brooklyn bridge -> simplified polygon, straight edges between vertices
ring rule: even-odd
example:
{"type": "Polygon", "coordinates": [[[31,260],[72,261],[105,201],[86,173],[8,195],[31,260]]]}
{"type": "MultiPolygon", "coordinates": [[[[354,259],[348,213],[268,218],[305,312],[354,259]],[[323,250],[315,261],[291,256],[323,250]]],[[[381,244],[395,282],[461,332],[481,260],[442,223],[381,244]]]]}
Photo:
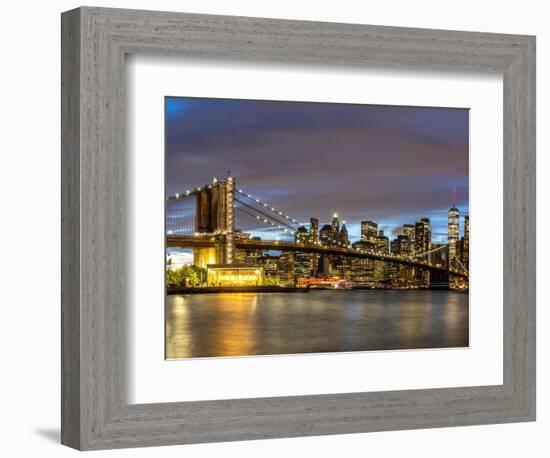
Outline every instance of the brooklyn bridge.
{"type": "Polygon", "coordinates": [[[213,178],[210,183],[168,197],[166,203],[166,249],[192,249],[195,265],[205,268],[209,271],[209,283],[218,281],[211,280],[210,273],[224,271],[231,274],[230,278],[247,279],[246,269],[263,267],[252,264],[245,266],[242,257],[243,253],[256,253],[275,252],[286,253],[298,259],[305,259],[309,262],[306,277],[319,275],[323,271],[321,263],[337,260],[346,266],[364,260],[384,266],[390,271],[403,272],[410,277],[423,278],[428,286],[435,288],[448,288],[452,279],[467,283],[469,275],[467,268],[456,253],[455,246],[450,247],[449,243],[432,245],[428,243],[420,249],[416,246],[403,252],[390,251],[388,245],[382,247],[367,243],[350,244],[347,238],[343,240],[333,236],[321,237],[317,220],[313,217],[309,223],[301,223],[283,211],[255,197],[237,186],[236,179],[229,175],[223,179],[213,178]],[[252,237],[250,233],[261,233],[261,236],[252,237]]]}

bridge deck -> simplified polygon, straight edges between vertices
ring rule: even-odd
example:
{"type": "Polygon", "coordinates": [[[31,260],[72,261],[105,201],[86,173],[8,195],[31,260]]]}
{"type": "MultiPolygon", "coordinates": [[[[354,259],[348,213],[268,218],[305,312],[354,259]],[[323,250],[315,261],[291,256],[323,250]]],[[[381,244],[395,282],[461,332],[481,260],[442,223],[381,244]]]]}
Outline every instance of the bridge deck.
{"type": "MultiPolygon", "coordinates": [[[[344,256],[352,258],[367,259],[392,263],[421,268],[436,272],[447,272],[446,266],[436,265],[416,260],[412,258],[405,258],[389,254],[382,254],[373,252],[356,250],[349,248],[345,248],[314,244],[279,241],[263,240],[236,240],[235,245],[237,249],[249,249],[302,252],[344,256]]],[[[218,243],[223,243],[214,236],[166,235],[166,247],[192,248],[207,247],[214,247],[218,243]]],[[[452,269],[449,269],[449,273],[455,276],[464,278],[468,278],[468,274],[464,272],[452,269]]]]}

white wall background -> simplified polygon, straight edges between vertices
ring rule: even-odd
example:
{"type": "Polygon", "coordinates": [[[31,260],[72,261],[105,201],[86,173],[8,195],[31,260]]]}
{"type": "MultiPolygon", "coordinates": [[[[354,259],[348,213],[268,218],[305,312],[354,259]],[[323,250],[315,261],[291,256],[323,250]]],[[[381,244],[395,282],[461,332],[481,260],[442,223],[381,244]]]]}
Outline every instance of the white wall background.
{"type": "MultiPolygon", "coordinates": [[[[59,445],[60,301],[59,145],[60,101],[60,12],[80,5],[76,2],[65,0],[13,2],[3,4],[0,30],[2,49],[0,123],[0,209],[0,345],[2,360],[0,383],[0,417],[2,436],[0,451],[3,456],[74,456],[77,452],[59,445]],[[43,244],[39,250],[30,244],[38,234],[43,244]]],[[[550,146],[542,128],[549,123],[550,38],[549,21],[544,2],[533,0],[519,2],[466,0],[458,2],[392,0],[388,2],[297,0],[258,1],[250,0],[225,0],[151,1],[143,0],[97,1],[92,4],[103,6],[266,17],[452,29],[537,35],[538,123],[538,232],[549,225],[548,216],[542,212],[550,186],[543,178],[549,162],[543,153],[550,146]]],[[[550,399],[548,395],[549,361],[549,316],[543,305],[550,297],[542,286],[550,271],[540,260],[550,254],[543,236],[539,236],[538,381],[538,422],[532,423],[273,440],[98,452],[97,456],[173,456],[204,457],[309,456],[355,456],[462,457],[466,456],[541,457],[549,455],[550,399]]]]}

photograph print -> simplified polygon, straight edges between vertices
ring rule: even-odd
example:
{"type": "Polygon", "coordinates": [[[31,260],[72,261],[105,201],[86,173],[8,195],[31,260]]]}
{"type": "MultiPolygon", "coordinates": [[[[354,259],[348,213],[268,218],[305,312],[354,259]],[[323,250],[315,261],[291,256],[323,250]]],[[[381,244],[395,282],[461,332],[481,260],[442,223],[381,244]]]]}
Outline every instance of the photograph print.
{"type": "Polygon", "coordinates": [[[165,97],[165,358],[169,360],[189,358],[230,357],[462,347],[469,347],[469,110],[465,108],[405,106],[181,97],[165,97]]]}

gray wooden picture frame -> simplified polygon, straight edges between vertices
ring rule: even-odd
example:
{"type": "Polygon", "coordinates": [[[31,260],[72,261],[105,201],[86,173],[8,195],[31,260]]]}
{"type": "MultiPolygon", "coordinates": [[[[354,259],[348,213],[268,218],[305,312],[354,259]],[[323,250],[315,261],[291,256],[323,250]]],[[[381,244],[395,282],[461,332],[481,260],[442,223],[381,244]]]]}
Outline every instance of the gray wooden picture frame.
{"type": "Polygon", "coordinates": [[[62,13],[62,444],[82,450],[286,437],[527,421],[535,420],[535,37],[527,36],[328,23],[85,7],[62,13]],[[126,244],[125,55],[140,53],[277,62],[475,71],[502,73],[504,84],[504,343],[503,385],[450,388],[134,405],[127,403],[125,358],[126,312],[126,244]]]}

